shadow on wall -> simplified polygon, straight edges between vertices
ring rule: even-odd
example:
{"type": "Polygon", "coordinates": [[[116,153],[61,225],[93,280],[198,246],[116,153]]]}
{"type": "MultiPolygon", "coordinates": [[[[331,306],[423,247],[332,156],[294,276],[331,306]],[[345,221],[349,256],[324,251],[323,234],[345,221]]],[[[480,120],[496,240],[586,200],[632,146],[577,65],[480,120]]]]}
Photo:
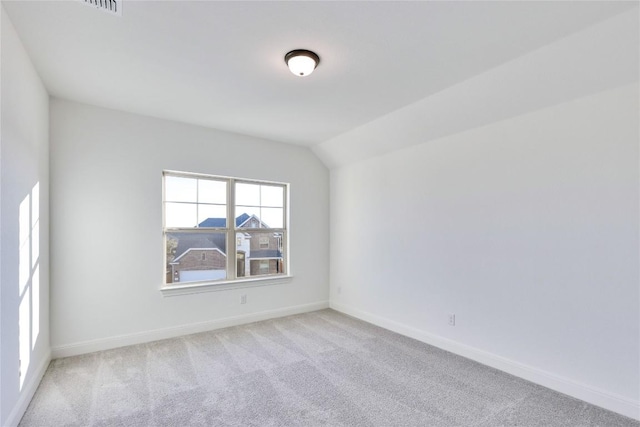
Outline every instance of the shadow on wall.
{"type": "Polygon", "coordinates": [[[20,204],[19,209],[19,277],[18,286],[19,308],[19,332],[18,336],[19,342],[19,362],[20,366],[19,381],[19,392],[23,388],[26,375],[30,367],[31,357],[38,339],[40,330],[40,239],[40,186],[38,181],[20,204]]]}

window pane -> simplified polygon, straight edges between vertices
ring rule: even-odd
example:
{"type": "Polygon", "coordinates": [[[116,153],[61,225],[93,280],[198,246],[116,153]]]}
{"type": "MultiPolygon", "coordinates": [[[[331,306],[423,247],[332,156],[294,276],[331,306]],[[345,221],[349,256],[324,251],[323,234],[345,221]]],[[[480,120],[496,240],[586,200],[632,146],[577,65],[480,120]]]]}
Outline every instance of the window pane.
{"type": "Polygon", "coordinates": [[[197,204],[185,203],[165,203],[165,227],[196,227],[197,223],[197,204]]]}
{"type": "Polygon", "coordinates": [[[236,194],[235,192],[236,205],[260,206],[260,185],[241,183],[236,183],[236,194]]]}
{"type": "Polygon", "coordinates": [[[226,234],[221,232],[215,233],[166,233],[166,284],[218,280],[226,279],[226,234]]]}
{"type": "Polygon", "coordinates": [[[278,207],[283,207],[283,202],[284,188],[281,186],[273,186],[261,185],[261,206],[278,207]]]}
{"type": "Polygon", "coordinates": [[[283,247],[283,237],[282,233],[265,232],[251,232],[241,231],[236,233],[237,267],[236,266],[238,277],[244,277],[265,275],[284,274],[283,247]]]}
{"type": "Polygon", "coordinates": [[[244,206],[236,206],[236,227],[245,228],[260,228],[260,207],[244,206]]]}
{"type": "Polygon", "coordinates": [[[226,227],[226,206],[216,205],[207,205],[199,204],[198,207],[198,221],[199,227],[226,227]]]}
{"type": "Polygon", "coordinates": [[[198,182],[198,203],[208,203],[226,205],[227,200],[226,197],[226,182],[222,181],[199,179],[198,182]]]}
{"type": "Polygon", "coordinates": [[[274,228],[284,228],[284,223],[283,208],[261,208],[261,219],[263,223],[263,227],[274,228]]]}
{"type": "Polygon", "coordinates": [[[184,202],[197,202],[197,179],[183,177],[165,176],[165,201],[184,202]]]}
{"type": "Polygon", "coordinates": [[[285,209],[287,196],[286,185],[247,180],[243,182],[216,176],[198,175],[165,172],[163,179],[165,192],[164,197],[165,241],[167,262],[165,266],[166,274],[166,284],[193,283],[203,284],[229,279],[229,274],[241,278],[254,276],[286,275],[283,244],[286,234],[285,230],[275,233],[270,228],[284,229],[286,217],[285,209]],[[227,228],[231,228],[231,234],[221,230],[212,230],[207,228],[227,228]],[[231,196],[235,206],[228,206],[227,202],[231,196]],[[234,258],[228,261],[227,255],[234,258]],[[227,236],[233,240],[227,242],[227,236]]]}

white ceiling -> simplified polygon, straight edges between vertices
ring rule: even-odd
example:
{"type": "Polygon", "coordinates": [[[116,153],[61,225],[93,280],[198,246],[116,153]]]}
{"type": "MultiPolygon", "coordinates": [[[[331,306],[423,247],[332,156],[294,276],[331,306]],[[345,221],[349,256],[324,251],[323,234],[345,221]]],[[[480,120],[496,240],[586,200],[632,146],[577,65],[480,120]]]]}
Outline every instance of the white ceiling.
{"type": "Polygon", "coordinates": [[[108,108],[190,123],[284,142],[314,146],[527,53],[634,7],[634,2],[503,2],[275,2],[141,1],[124,0],[121,17],[101,12],[77,0],[65,1],[2,1],[39,73],[51,95],[108,108]],[[308,78],[293,77],[282,60],[287,51],[298,48],[312,49],[322,58],[319,68],[308,78]]]}

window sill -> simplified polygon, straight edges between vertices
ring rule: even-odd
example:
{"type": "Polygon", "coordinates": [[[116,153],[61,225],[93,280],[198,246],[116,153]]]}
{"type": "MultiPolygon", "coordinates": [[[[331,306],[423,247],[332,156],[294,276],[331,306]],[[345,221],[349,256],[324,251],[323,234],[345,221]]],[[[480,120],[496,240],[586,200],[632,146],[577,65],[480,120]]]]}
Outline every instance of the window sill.
{"type": "Polygon", "coordinates": [[[293,276],[287,275],[279,276],[261,277],[228,281],[223,281],[204,283],[198,283],[179,285],[164,286],[160,290],[164,298],[165,297],[210,292],[222,291],[232,289],[239,289],[288,283],[293,279],[293,276]]]}

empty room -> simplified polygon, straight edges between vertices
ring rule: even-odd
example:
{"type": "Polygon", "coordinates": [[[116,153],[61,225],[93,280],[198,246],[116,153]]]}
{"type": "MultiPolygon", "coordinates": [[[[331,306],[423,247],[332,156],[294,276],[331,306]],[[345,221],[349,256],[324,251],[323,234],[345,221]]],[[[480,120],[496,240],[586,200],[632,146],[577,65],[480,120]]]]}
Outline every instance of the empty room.
{"type": "Polygon", "coordinates": [[[354,1],[0,0],[0,426],[640,426],[640,3],[636,1],[354,1]]]}

